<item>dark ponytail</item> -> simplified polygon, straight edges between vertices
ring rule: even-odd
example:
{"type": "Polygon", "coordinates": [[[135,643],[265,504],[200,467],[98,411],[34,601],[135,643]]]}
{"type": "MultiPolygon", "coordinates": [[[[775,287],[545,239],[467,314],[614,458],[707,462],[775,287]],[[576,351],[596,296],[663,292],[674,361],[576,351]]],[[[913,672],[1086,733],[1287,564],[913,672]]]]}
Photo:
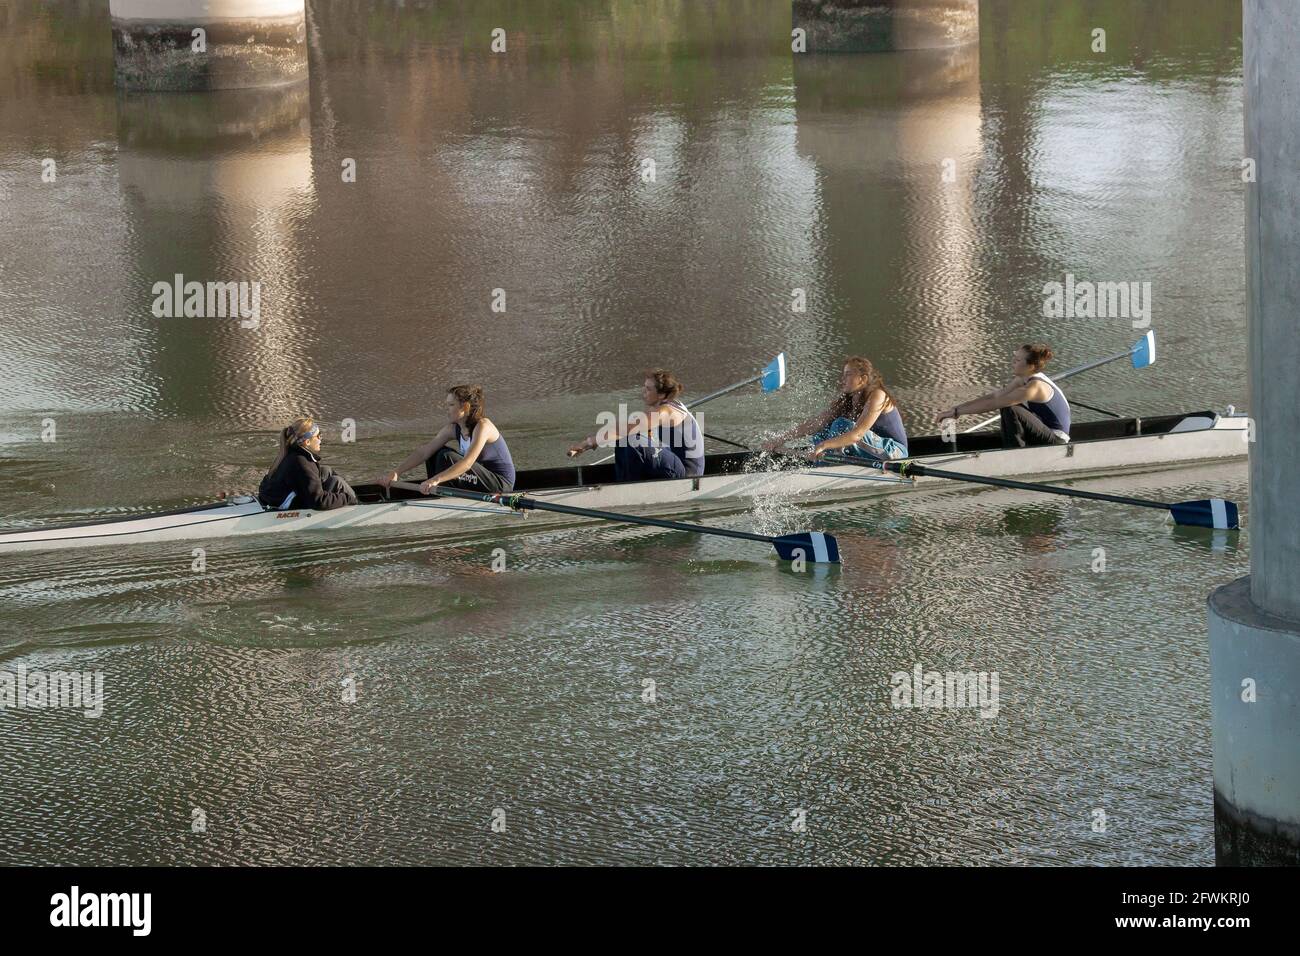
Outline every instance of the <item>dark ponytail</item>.
{"type": "Polygon", "coordinates": [[[482,388],[477,385],[457,385],[448,389],[448,394],[452,395],[459,404],[470,404],[470,411],[466,418],[466,428],[471,435],[476,426],[485,416],[485,402],[482,388]]]}
{"type": "Polygon", "coordinates": [[[685,388],[672,372],[666,369],[657,368],[648,370],[644,373],[645,377],[653,380],[656,391],[664,401],[674,401],[682,392],[685,388]]]}
{"type": "Polygon", "coordinates": [[[1026,360],[1034,369],[1035,373],[1041,371],[1053,358],[1054,354],[1050,346],[1046,344],[1025,344],[1020,347],[1026,352],[1026,360]]]}

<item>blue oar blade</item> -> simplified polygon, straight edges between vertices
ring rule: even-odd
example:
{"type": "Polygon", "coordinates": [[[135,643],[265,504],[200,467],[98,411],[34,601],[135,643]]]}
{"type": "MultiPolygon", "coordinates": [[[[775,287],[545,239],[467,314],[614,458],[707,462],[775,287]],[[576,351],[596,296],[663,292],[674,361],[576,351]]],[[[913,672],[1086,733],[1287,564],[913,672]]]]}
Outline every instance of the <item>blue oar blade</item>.
{"type": "Polygon", "coordinates": [[[785,384],[786,376],[786,362],[784,353],[781,353],[764,368],[761,381],[763,393],[771,392],[779,389],[785,384]]]}
{"type": "Polygon", "coordinates": [[[1156,362],[1156,348],[1154,330],[1148,330],[1144,337],[1135,344],[1132,349],[1132,367],[1139,370],[1156,362]]]}
{"type": "Polygon", "coordinates": [[[1218,498],[1178,503],[1170,506],[1170,510],[1177,524],[1218,529],[1239,529],[1239,517],[1238,506],[1233,502],[1218,498]]]}
{"type": "Polygon", "coordinates": [[[792,561],[800,558],[809,563],[840,563],[837,541],[833,535],[819,532],[807,532],[781,536],[774,539],[773,544],[778,554],[783,560],[792,561]]]}

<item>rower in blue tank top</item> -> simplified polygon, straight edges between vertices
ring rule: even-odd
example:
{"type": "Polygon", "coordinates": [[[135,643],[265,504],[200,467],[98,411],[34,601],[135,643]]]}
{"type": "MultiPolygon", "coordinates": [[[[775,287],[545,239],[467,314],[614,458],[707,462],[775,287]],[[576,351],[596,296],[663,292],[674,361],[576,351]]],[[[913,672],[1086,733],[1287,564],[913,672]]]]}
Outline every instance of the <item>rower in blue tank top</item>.
{"type": "Polygon", "coordinates": [[[791,439],[808,435],[813,443],[810,455],[817,458],[828,452],[844,455],[894,461],[908,456],[907,437],[897,403],[886,387],[880,374],[867,358],[855,356],[846,360],[841,370],[839,393],[826,410],[765,442],[762,447],[768,451],[775,451],[791,439]]]}
{"type": "Polygon", "coordinates": [[[575,457],[602,444],[615,443],[615,481],[694,477],[703,474],[705,464],[703,434],[696,419],[678,397],[684,388],[671,371],[655,368],[645,373],[641,396],[645,411],[628,416],[627,422],[622,422],[598,435],[591,435],[568,449],[568,457],[575,457]]]}
{"type": "Polygon", "coordinates": [[[935,420],[957,419],[963,415],[999,410],[1001,414],[1001,424],[1004,447],[1025,447],[1031,445],[1064,444],[1070,441],[1071,413],[1069,403],[1058,385],[1041,371],[1053,356],[1051,348],[1044,344],[1026,344],[1017,349],[1013,356],[1013,379],[1001,389],[959,404],[939,413],[935,420]]]}
{"type": "Polygon", "coordinates": [[[420,487],[425,495],[441,484],[493,493],[504,493],[513,490],[516,472],[506,441],[497,428],[484,414],[485,405],[482,389],[476,385],[460,385],[448,390],[445,401],[447,422],[432,440],[414,451],[396,469],[376,477],[376,483],[386,488],[404,472],[424,461],[427,479],[420,487]]]}

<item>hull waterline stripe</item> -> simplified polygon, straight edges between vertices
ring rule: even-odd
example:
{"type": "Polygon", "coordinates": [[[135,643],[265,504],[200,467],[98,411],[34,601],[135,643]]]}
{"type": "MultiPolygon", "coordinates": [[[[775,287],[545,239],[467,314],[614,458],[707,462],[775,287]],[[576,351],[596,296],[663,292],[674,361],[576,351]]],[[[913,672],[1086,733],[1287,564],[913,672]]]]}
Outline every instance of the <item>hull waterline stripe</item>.
{"type": "Polygon", "coordinates": [[[483,513],[500,516],[505,515],[526,518],[527,516],[521,512],[504,512],[498,507],[482,507],[441,504],[433,502],[424,502],[412,500],[403,500],[399,503],[406,507],[426,509],[483,513]]]}
{"type": "Polygon", "coordinates": [[[100,538],[127,537],[134,535],[149,534],[180,528],[187,528],[245,517],[250,517],[266,513],[262,510],[229,515],[225,515],[200,521],[191,521],[159,527],[155,526],[127,531],[96,534],[74,534],[57,537],[34,538],[22,541],[0,540],[0,548],[7,544],[24,545],[41,545],[58,541],[77,540],[88,540],[100,538]]]}
{"type": "MultiPolygon", "coordinates": [[[[877,474],[869,475],[844,474],[829,472],[818,469],[811,469],[807,470],[800,470],[794,473],[802,476],[824,478],[838,480],[865,481],[883,481],[887,483],[904,484],[910,483],[910,479],[894,476],[877,474]]],[[[779,472],[773,474],[783,474],[779,472]]]]}

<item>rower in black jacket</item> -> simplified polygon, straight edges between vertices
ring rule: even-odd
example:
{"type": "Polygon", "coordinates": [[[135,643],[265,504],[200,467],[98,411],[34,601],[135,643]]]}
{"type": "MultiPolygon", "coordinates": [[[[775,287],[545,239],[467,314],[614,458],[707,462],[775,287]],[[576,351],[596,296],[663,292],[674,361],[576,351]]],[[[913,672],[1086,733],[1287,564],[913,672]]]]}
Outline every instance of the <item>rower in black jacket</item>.
{"type": "Polygon", "coordinates": [[[321,443],[319,427],[309,418],[298,418],[281,432],[279,454],[259,487],[258,498],[264,506],[277,510],[296,508],[324,511],[357,504],[357,496],[349,484],[319,460],[321,443]]]}

